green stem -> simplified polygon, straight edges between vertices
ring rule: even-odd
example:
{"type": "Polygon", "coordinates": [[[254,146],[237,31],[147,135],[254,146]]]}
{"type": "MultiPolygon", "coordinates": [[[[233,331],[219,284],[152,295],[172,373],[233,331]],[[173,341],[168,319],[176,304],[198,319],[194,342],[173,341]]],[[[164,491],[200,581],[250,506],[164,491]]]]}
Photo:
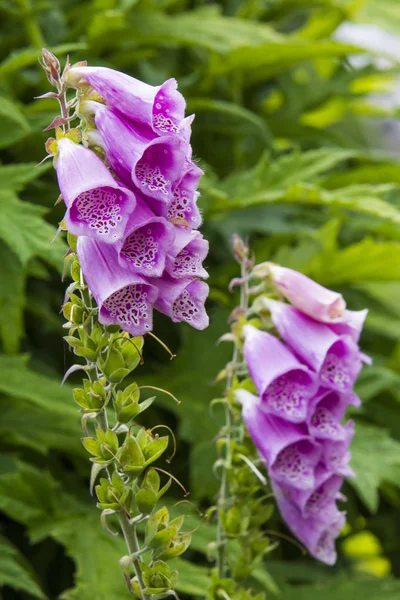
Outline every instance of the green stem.
{"type": "MultiPolygon", "coordinates": [[[[135,573],[137,578],[141,596],[141,600],[148,600],[148,596],[144,593],[145,586],[140,565],[140,558],[136,556],[140,549],[135,526],[130,524],[129,519],[125,512],[118,513],[118,517],[120,526],[123,533],[130,556],[134,555],[135,557],[132,562],[135,573]]],[[[108,431],[108,420],[106,410],[105,408],[97,415],[97,423],[103,431],[108,431]]],[[[109,477],[110,479],[110,473],[108,473],[109,477]]]]}
{"type": "MultiPolygon", "coordinates": [[[[232,387],[233,381],[240,355],[239,345],[235,342],[233,354],[228,376],[226,382],[226,393],[227,401],[224,406],[225,410],[225,424],[223,428],[225,432],[225,452],[218,503],[217,545],[217,570],[219,578],[224,578],[227,574],[228,569],[227,560],[227,549],[228,539],[221,518],[221,512],[225,510],[229,499],[229,482],[228,477],[232,462],[231,448],[233,419],[228,399],[228,395],[232,387]]],[[[245,281],[241,284],[240,291],[240,306],[244,311],[247,310],[248,304],[247,262],[245,258],[241,264],[241,278],[245,281]]]]}
{"type": "MultiPolygon", "coordinates": [[[[131,525],[128,518],[125,513],[120,513],[118,516],[120,525],[131,557],[141,550],[140,549],[136,533],[136,527],[131,525]]],[[[147,600],[148,596],[144,593],[145,586],[140,565],[140,559],[136,557],[132,560],[141,595],[141,600],[147,600]]]]}

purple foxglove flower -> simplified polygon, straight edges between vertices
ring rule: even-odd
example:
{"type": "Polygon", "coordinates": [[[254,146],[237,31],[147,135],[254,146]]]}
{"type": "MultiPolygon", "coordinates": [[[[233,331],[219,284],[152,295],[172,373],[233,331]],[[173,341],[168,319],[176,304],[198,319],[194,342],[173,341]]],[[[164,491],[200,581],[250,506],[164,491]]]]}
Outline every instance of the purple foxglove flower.
{"type": "Polygon", "coordinates": [[[97,239],[107,243],[113,243],[122,237],[128,219],[135,206],[136,202],[133,193],[119,184],[113,177],[107,168],[96,154],[89,149],[75,143],[67,138],[61,138],[57,143],[58,153],[56,163],[57,178],[62,196],[67,208],[65,220],[68,229],[71,233],[79,236],[83,235],[97,239]]]}
{"type": "Polygon", "coordinates": [[[197,229],[201,224],[202,220],[200,212],[197,206],[197,201],[199,194],[197,190],[198,183],[203,171],[191,161],[187,161],[183,176],[179,183],[174,187],[173,196],[168,206],[168,219],[174,222],[188,225],[193,229],[197,229]]]}
{"type": "Polygon", "coordinates": [[[178,278],[197,277],[208,278],[208,274],[201,264],[208,254],[209,244],[198,231],[194,231],[188,228],[179,226],[175,226],[175,240],[169,252],[166,264],[166,272],[173,277],[178,278]]]}
{"type": "Polygon", "coordinates": [[[306,546],[312,556],[329,565],[335,564],[337,557],[335,546],[335,540],[338,535],[345,524],[345,513],[337,511],[333,514],[330,510],[326,516],[323,512],[317,517],[312,517],[305,519],[302,515],[301,510],[295,505],[276,481],[272,481],[272,485],[276,500],[281,514],[291,532],[306,546]]]}
{"type": "Polygon", "coordinates": [[[196,329],[201,330],[205,329],[209,323],[209,319],[205,309],[204,304],[209,292],[209,288],[206,283],[195,279],[175,279],[165,274],[162,277],[151,281],[157,286],[159,294],[155,306],[158,311],[170,317],[173,322],[180,322],[184,321],[196,329]]]}
{"type": "Polygon", "coordinates": [[[330,323],[329,326],[336,334],[341,335],[348,335],[357,343],[360,337],[363,326],[368,313],[367,309],[356,311],[345,310],[342,317],[338,321],[334,323],[330,323]]]}
{"type": "Polygon", "coordinates": [[[326,325],[317,322],[290,305],[265,298],[265,303],[271,312],[272,321],[281,336],[297,356],[318,373],[323,385],[345,392],[350,391],[362,367],[362,360],[357,344],[348,336],[338,336],[326,325]]]}
{"type": "Polygon", "coordinates": [[[164,270],[167,255],[174,239],[174,227],[164,217],[156,217],[141,198],[136,194],[137,205],[135,209],[129,218],[126,228],[124,236],[115,246],[118,253],[119,262],[121,266],[127,269],[146,276],[156,277],[161,276],[164,270]]]}
{"type": "Polygon", "coordinates": [[[160,135],[166,134],[177,133],[185,111],[185,101],[183,97],[177,90],[177,84],[175,79],[169,79],[160,86],[152,86],[118,71],[103,67],[73,67],[68,73],[69,81],[77,83],[83,79],[93,87],[106,101],[110,105],[134,121],[138,121],[152,128],[154,132],[160,135]]]}
{"type": "Polygon", "coordinates": [[[170,136],[154,137],[154,133],[143,125],[130,123],[114,110],[96,102],[85,102],[86,110],[94,111],[95,122],[98,130],[93,137],[89,132],[88,138],[103,147],[108,162],[117,175],[128,185],[133,184],[144,194],[152,198],[154,203],[157,204],[160,214],[165,215],[168,209],[168,204],[172,199],[174,186],[179,182],[185,162],[187,151],[187,142],[170,136]]]}
{"type": "Polygon", "coordinates": [[[87,237],[78,237],[77,252],[81,267],[89,288],[99,306],[99,321],[105,325],[116,324],[134,336],[143,335],[152,330],[152,317],[153,305],[157,297],[157,288],[132,271],[125,270],[119,265],[117,252],[112,246],[99,243],[87,237]]]}
{"type": "Polygon", "coordinates": [[[261,402],[257,397],[245,390],[241,389],[236,391],[236,395],[242,406],[243,419],[257,449],[262,458],[267,464],[270,477],[283,484],[292,486],[298,489],[312,489],[315,485],[315,468],[321,456],[321,446],[313,441],[307,434],[305,428],[280,418],[269,415],[263,411],[261,402]]]}
{"type": "Polygon", "coordinates": [[[323,518],[328,521],[334,518],[337,512],[336,500],[341,498],[340,490],[343,483],[343,477],[332,473],[320,464],[316,466],[315,475],[315,484],[312,489],[302,490],[280,484],[281,490],[285,493],[286,497],[300,509],[301,515],[304,519],[313,518],[323,518]]]}
{"type": "Polygon", "coordinates": [[[346,428],[340,423],[349,404],[359,405],[359,398],[354,394],[345,395],[331,390],[321,388],[315,397],[310,403],[308,421],[309,434],[316,438],[337,441],[344,441],[347,436],[346,428]]]}
{"type": "Polygon", "coordinates": [[[328,323],[337,321],[342,317],[346,308],[346,304],[341,294],[335,292],[325,288],[306,276],[294,270],[271,263],[268,264],[269,272],[275,285],[280,291],[290,302],[294,306],[317,321],[328,322],[328,323]]]}
{"type": "Polygon", "coordinates": [[[305,420],[307,414],[309,400],[315,394],[317,387],[316,379],[313,373],[295,357],[293,353],[277,338],[265,332],[259,330],[247,324],[243,330],[245,335],[244,354],[250,375],[261,398],[263,409],[267,412],[287,419],[294,422],[300,422],[305,420]]]}
{"type": "Polygon", "coordinates": [[[345,430],[345,439],[340,441],[324,440],[323,445],[323,451],[322,460],[328,470],[341,476],[346,477],[354,477],[355,475],[349,465],[351,459],[351,455],[349,448],[352,439],[354,435],[354,422],[350,421],[343,426],[345,430]]]}

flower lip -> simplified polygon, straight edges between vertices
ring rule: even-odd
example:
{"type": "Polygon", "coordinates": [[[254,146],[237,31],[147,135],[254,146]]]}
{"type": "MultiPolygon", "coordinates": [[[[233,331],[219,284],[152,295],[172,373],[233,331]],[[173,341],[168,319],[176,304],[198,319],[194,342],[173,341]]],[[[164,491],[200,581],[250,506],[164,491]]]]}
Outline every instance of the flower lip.
{"type": "Polygon", "coordinates": [[[157,287],[153,285],[136,273],[124,269],[119,265],[117,252],[113,246],[98,242],[90,238],[82,236],[78,238],[77,251],[83,274],[90,290],[94,297],[99,308],[99,321],[105,325],[116,324],[133,335],[142,335],[152,329],[152,308],[158,293],[157,287]]]}
{"type": "Polygon", "coordinates": [[[174,238],[174,227],[162,217],[156,217],[147,206],[143,199],[137,196],[137,205],[130,217],[124,233],[124,238],[117,243],[116,247],[118,254],[118,259],[121,266],[127,269],[132,269],[136,272],[146,276],[151,276],[156,277],[160,276],[164,270],[167,253],[170,248],[174,238]]]}
{"type": "Polygon", "coordinates": [[[208,254],[209,244],[198,231],[193,231],[188,228],[179,226],[175,226],[175,240],[170,249],[166,264],[166,269],[167,273],[176,278],[195,277],[208,278],[208,274],[201,264],[208,254]]]}

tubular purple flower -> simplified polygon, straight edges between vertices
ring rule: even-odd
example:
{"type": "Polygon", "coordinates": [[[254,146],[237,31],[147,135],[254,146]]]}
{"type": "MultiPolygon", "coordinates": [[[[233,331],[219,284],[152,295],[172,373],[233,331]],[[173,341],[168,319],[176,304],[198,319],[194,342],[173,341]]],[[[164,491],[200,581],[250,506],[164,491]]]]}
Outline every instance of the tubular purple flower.
{"type": "Polygon", "coordinates": [[[341,476],[346,477],[354,477],[355,475],[349,465],[351,459],[351,455],[349,448],[352,439],[354,435],[354,422],[350,421],[343,426],[345,430],[345,439],[341,441],[325,440],[323,444],[323,451],[322,460],[328,470],[341,476]]]}
{"type": "Polygon", "coordinates": [[[188,228],[179,226],[175,226],[175,240],[169,252],[166,264],[166,272],[173,277],[178,278],[196,277],[207,278],[209,275],[202,265],[203,260],[206,258],[209,248],[209,244],[198,231],[194,231],[188,228]]]}
{"type": "Polygon", "coordinates": [[[350,391],[362,367],[361,357],[357,344],[348,336],[338,336],[326,325],[317,322],[290,305],[265,298],[265,304],[270,310],[273,323],[281,336],[294,352],[298,356],[311,368],[318,373],[323,385],[342,391],[350,391]]]}
{"type": "Polygon", "coordinates": [[[343,477],[335,474],[327,470],[321,465],[317,465],[315,473],[315,484],[312,489],[304,490],[300,490],[287,486],[280,485],[281,490],[286,494],[287,499],[294,503],[300,509],[302,518],[306,519],[311,518],[319,518],[328,522],[334,519],[337,512],[336,501],[341,495],[339,493],[343,483],[343,477]]]}
{"type": "MultiPolygon", "coordinates": [[[[142,125],[130,123],[114,110],[96,102],[86,102],[84,110],[93,110],[96,125],[101,138],[101,144],[105,152],[108,163],[118,176],[128,185],[134,184],[142,193],[152,198],[157,204],[159,214],[166,215],[169,203],[173,198],[173,189],[179,181],[184,165],[187,152],[187,143],[180,139],[169,136],[160,137],[156,138],[151,130],[142,125]]],[[[98,134],[95,139],[95,143],[100,143],[98,134]]],[[[91,139],[90,132],[87,138],[91,139]]]]}
{"type": "Polygon", "coordinates": [[[66,226],[71,233],[79,236],[83,235],[100,240],[107,243],[114,243],[122,237],[128,219],[135,206],[136,202],[134,194],[118,183],[97,155],[89,149],[75,143],[71,140],[64,137],[57,141],[57,151],[56,170],[60,190],[67,209],[65,217],[66,226]]]}
{"type": "Polygon", "coordinates": [[[177,84],[175,79],[169,79],[160,86],[152,86],[118,71],[103,67],[89,67],[83,66],[71,68],[68,74],[69,82],[78,84],[82,79],[89,84],[104,98],[107,103],[134,121],[138,121],[150,127],[159,135],[177,133],[185,111],[185,101],[182,95],[177,90],[177,84]]]}
{"type": "Polygon", "coordinates": [[[346,304],[341,294],[332,291],[320,285],[306,276],[294,270],[277,265],[273,263],[268,263],[268,269],[274,284],[279,290],[290,302],[294,306],[317,321],[330,323],[339,320],[343,315],[346,308],[346,304]]]}
{"type": "Polygon", "coordinates": [[[152,330],[152,317],[153,305],[157,297],[157,288],[135,273],[124,269],[119,265],[116,250],[111,246],[97,242],[87,237],[78,237],[77,252],[83,273],[89,288],[99,306],[99,321],[105,325],[116,324],[134,336],[143,335],[152,330]]]}
{"type": "Polygon", "coordinates": [[[368,313],[368,308],[363,310],[355,311],[345,310],[342,317],[338,321],[334,323],[330,323],[329,326],[337,335],[348,335],[357,343],[359,340],[364,323],[368,313]]]}
{"type": "Polygon", "coordinates": [[[329,519],[312,517],[306,519],[302,516],[301,511],[290,499],[277,482],[272,481],[272,485],[276,500],[281,514],[287,525],[292,532],[307,548],[312,556],[329,565],[335,564],[337,557],[335,546],[335,540],[345,524],[345,513],[337,511],[333,515],[329,515],[329,519]]]}
{"type": "Polygon", "coordinates": [[[300,422],[305,420],[307,413],[309,400],[316,393],[317,385],[314,374],[295,357],[289,349],[277,338],[250,325],[246,325],[243,330],[245,336],[244,349],[244,356],[252,379],[261,398],[263,409],[267,412],[287,419],[294,422],[300,422]]]}
{"type": "Polygon", "coordinates": [[[118,253],[118,259],[121,266],[127,269],[146,276],[156,277],[161,276],[164,270],[167,255],[174,239],[174,227],[164,217],[156,217],[141,198],[137,194],[136,198],[137,202],[135,210],[131,214],[128,221],[123,239],[116,243],[115,247],[118,253]]]}
{"type": "Polygon", "coordinates": [[[197,200],[199,196],[197,189],[200,177],[203,175],[203,171],[191,161],[187,161],[183,176],[174,189],[173,193],[173,197],[168,206],[168,218],[173,221],[186,223],[193,229],[200,227],[202,220],[200,212],[197,206],[197,200]]]}
{"type": "Polygon", "coordinates": [[[201,330],[205,329],[209,323],[209,319],[204,306],[205,301],[208,297],[209,289],[208,285],[204,282],[194,279],[174,279],[165,273],[161,278],[151,281],[157,286],[159,293],[155,306],[158,311],[170,317],[173,322],[180,322],[184,321],[196,329],[201,330]]]}
{"type": "Polygon", "coordinates": [[[347,435],[346,428],[340,423],[349,404],[358,404],[359,400],[355,394],[344,395],[332,390],[321,389],[313,400],[311,401],[309,409],[308,424],[309,432],[313,437],[337,441],[342,441],[346,439],[347,435]]]}
{"type": "Polygon", "coordinates": [[[262,458],[267,464],[270,477],[284,484],[292,486],[298,489],[312,489],[315,485],[315,478],[314,474],[315,468],[321,456],[322,448],[308,436],[305,428],[280,418],[265,414],[262,408],[262,404],[258,398],[246,390],[240,389],[235,392],[238,399],[242,405],[242,415],[247,428],[262,458]]]}

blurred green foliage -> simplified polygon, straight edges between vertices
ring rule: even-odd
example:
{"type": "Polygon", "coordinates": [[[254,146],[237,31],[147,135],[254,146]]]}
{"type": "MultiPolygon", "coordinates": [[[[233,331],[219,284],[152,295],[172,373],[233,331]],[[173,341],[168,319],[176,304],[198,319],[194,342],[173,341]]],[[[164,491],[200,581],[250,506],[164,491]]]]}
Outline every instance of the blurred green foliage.
{"type": "MultiPolygon", "coordinates": [[[[45,128],[58,110],[52,100],[32,100],[49,88],[36,60],[44,44],[56,54],[121,69],[154,85],[173,75],[196,117],[193,129],[194,152],[206,172],[201,184],[205,234],[210,240],[211,327],[202,334],[158,316],[155,331],[179,356],[170,364],[162,348],[151,339],[146,345],[141,381],[170,390],[183,401],[179,407],[160,395],[153,411],[154,422],[161,421],[178,430],[179,448],[171,470],[191,491],[191,498],[199,507],[207,508],[218,486],[210,466],[215,459],[213,439],[218,428],[218,408],[212,416],[207,405],[222,392],[212,382],[229,357],[229,349],[215,345],[237,300],[226,290],[231,277],[238,275],[229,249],[232,232],[249,235],[259,261],[270,259],[298,269],[345,294],[351,309],[368,307],[370,312],[362,342],[375,364],[365,370],[357,387],[364,407],[353,415],[358,425],[353,447],[353,466],[359,477],[347,484],[348,524],[339,542],[339,564],[330,570],[301,555],[298,548],[284,539],[256,574],[253,588],[266,591],[267,597],[352,600],[362,595],[371,600],[400,598],[400,432],[400,155],[388,152],[384,133],[391,128],[396,148],[396,111],[378,104],[372,95],[389,91],[398,72],[397,64],[379,72],[371,54],[336,41],[333,34],[344,20],[375,23],[400,35],[400,8],[397,0],[104,0],[7,0],[0,2],[0,332],[2,351],[0,358],[0,509],[4,512],[0,541],[0,597],[4,600],[32,598],[75,600],[115,600],[129,597],[117,568],[124,544],[102,530],[88,487],[89,464],[81,446],[79,416],[73,402],[70,383],[60,388],[60,380],[72,361],[63,343],[60,311],[65,283],[61,282],[62,259],[66,246],[62,236],[53,239],[62,216],[54,174],[49,165],[34,167],[44,156],[45,128]]],[[[180,572],[179,592],[182,598],[204,598],[208,584],[207,545],[215,539],[214,525],[208,522],[195,531],[192,548],[177,562],[180,572]]],[[[272,522],[276,532],[287,533],[277,514],[272,522]]],[[[199,517],[189,517],[195,529],[199,517]]],[[[181,495],[177,487],[172,502],[181,495]]]]}

